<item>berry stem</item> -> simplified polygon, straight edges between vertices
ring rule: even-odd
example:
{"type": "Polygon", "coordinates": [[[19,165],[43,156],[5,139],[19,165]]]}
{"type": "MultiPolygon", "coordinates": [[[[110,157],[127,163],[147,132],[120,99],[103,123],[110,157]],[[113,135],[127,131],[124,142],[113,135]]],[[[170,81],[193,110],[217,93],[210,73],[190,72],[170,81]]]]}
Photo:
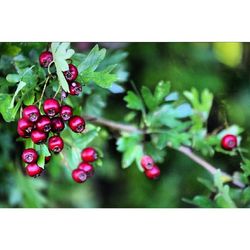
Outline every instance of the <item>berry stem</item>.
{"type": "Polygon", "coordinates": [[[50,76],[48,76],[45,81],[44,87],[43,88],[42,93],[38,101],[36,103],[35,101],[35,105],[37,103],[39,103],[39,110],[41,108],[41,104],[46,88],[47,84],[50,78],[50,76]]]}
{"type": "Polygon", "coordinates": [[[53,98],[55,99],[58,94],[59,93],[61,89],[61,85],[60,84],[53,98]]]}
{"type": "MultiPolygon", "coordinates": [[[[142,130],[134,126],[123,124],[118,123],[113,121],[102,118],[99,118],[86,115],[87,116],[84,116],[85,120],[99,125],[105,126],[113,130],[122,131],[124,131],[130,133],[135,133],[144,134],[148,133],[148,131],[142,130]]],[[[199,156],[194,153],[191,148],[184,146],[180,146],[177,150],[181,153],[185,155],[198,164],[212,175],[216,173],[218,169],[206,161],[206,160],[199,156]]],[[[240,188],[244,188],[245,186],[241,181],[230,175],[224,172],[222,172],[222,173],[227,180],[232,182],[234,185],[239,187],[240,188]]],[[[174,148],[170,145],[168,145],[169,148],[174,148]]]]}

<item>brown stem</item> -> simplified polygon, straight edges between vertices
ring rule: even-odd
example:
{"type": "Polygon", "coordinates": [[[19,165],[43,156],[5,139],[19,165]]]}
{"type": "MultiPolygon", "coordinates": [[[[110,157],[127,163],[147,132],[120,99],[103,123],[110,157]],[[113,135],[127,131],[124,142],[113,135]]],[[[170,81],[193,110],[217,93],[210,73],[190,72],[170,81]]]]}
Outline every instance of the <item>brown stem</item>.
{"type": "MultiPolygon", "coordinates": [[[[137,128],[137,127],[130,125],[123,124],[106,119],[97,117],[90,116],[86,115],[85,117],[86,121],[88,121],[92,123],[100,125],[105,126],[113,130],[122,131],[124,131],[130,133],[135,133],[144,134],[148,132],[143,130],[137,128]]],[[[199,156],[194,153],[191,148],[184,146],[180,146],[177,150],[191,159],[198,164],[203,168],[213,175],[217,172],[218,169],[199,156]]],[[[232,182],[234,185],[239,187],[240,188],[244,188],[245,186],[242,182],[236,179],[232,176],[224,172],[222,172],[222,174],[227,180],[232,182]]],[[[168,147],[172,148],[172,146],[168,144],[168,147]]]]}

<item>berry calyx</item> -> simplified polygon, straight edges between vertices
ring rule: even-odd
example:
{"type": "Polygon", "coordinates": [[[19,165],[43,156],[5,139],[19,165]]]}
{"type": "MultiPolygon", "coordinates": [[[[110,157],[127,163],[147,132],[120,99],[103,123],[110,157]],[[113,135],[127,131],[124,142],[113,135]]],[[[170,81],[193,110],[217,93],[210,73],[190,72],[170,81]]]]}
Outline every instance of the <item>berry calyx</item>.
{"type": "Polygon", "coordinates": [[[236,136],[231,134],[228,134],[224,136],[221,140],[221,145],[223,149],[230,151],[237,147],[237,138],[236,136]]]}
{"type": "Polygon", "coordinates": [[[85,128],[85,121],[82,117],[78,116],[72,116],[69,120],[69,126],[71,129],[73,131],[77,133],[79,133],[83,132],[83,131],[85,128]]]}
{"type": "Polygon", "coordinates": [[[48,137],[47,133],[37,130],[33,130],[31,133],[31,137],[32,141],[36,144],[39,144],[45,142],[47,139],[47,135],[48,137]]]}
{"type": "Polygon", "coordinates": [[[64,146],[64,143],[61,137],[59,136],[53,136],[49,138],[48,145],[49,150],[54,151],[52,152],[57,153],[61,152],[64,146]]]}
{"type": "Polygon", "coordinates": [[[83,171],[87,174],[87,177],[92,177],[94,174],[94,167],[91,165],[87,163],[83,162],[82,162],[78,165],[78,169],[82,170],[83,171]]]}
{"type": "Polygon", "coordinates": [[[47,68],[52,61],[53,61],[53,57],[52,53],[48,51],[45,51],[41,53],[39,57],[39,62],[42,67],[47,68]]]}
{"type": "Polygon", "coordinates": [[[53,117],[59,113],[60,111],[60,106],[59,102],[55,99],[51,98],[46,100],[45,100],[43,104],[43,109],[46,115],[50,116],[48,117],[53,117]]]}
{"type": "Polygon", "coordinates": [[[70,82],[75,80],[77,78],[78,74],[78,72],[77,67],[72,64],[69,64],[69,70],[63,72],[66,79],[66,80],[70,82]]]}
{"type": "Polygon", "coordinates": [[[82,87],[80,83],[75,81],[70,83],[69,82],[69,87],[70,93],[69,91],[70,95],[79,95],[82,91],[82,87]]]}
{"type": "Polygon", "coordinates": [[[36,122],[38,119],[40,115],[40,111],[39,111],[38,107],[35,106],[35,105],[32,105],[25,107],[23,110],[22,114],[23,118],[32,122],[36,122]]]}
{"type": "Polygon", "coordinates": [[[36,163],[38,158],[38,153],[32,148],[27,148],[29,149],[25,149],[22,154],[22,159],[24,162],[29,164],[30,163],[36,163]]]}
{"type": "Polygon", "coordinates": [[[51,129],[51,121],[49,117],[47,116],[40,116],[36,124],[36,129],[43,132],[47,132],[46,133],[50,131],[51,129]]]}
{"type": "Polygon", "coordinates": [[[79,169],[76,169],[72,171],[72,177],[74,181],[78,183],[82,183],[86,181],[87,179],[87,175],[84,171],[79,169]]]}
{"type": "Polygon", "coordinates": [[[62,107],[61,105],[61,109],[60,114],[61,118],[65,121],[69,120],[72,116],[73,114],[73,108],[67,105],[63,105],[62,107]]]}
{"type": "Polygon", "coordinates": [[[60,117],[55,117],[51,119],[51,128],[52,132],[56,133],[60,133],[65,127],[63,119],[60,117]]]}
{"type": "Polygon", "coordinates": [[[21,117],[18,121],[18,129],[19,129],[27,134],[30,134],[33,128],[34,124],[30,121],[26,119],[22,118],[21,117]]]}
{"type": "Polygon", "coordinates": [[[155,179],[159,177],[160,175],[160,170],[158,166],[154,165],[151,169],[146,170],[145,173],[146,177],[150,179],[155,179]]]}
{"type": "Polygon", "coordinates": [[[29,176],[33,177],[37,177],[38,176],[42,173],[43,169],[35,163],[31,163],[27,165],[26,168],[26,172],[29,176]]]}
{"type": "Polygon", "coordinates": [[[96,159],[97,161],[98,155],[95,149],[91,147],[89,147],[84,149],[83,149],[81,153],[81,157],[84,162],[94,162],[96,159]]]}
{"type": "Polygon", "coordinates": [[[144,170],[148,170],[152,168],[154,165],[154,160],[152,159],[153,158],[147,155],[144,155],[141,160],[141,166],[142,166],[144,170]]]}

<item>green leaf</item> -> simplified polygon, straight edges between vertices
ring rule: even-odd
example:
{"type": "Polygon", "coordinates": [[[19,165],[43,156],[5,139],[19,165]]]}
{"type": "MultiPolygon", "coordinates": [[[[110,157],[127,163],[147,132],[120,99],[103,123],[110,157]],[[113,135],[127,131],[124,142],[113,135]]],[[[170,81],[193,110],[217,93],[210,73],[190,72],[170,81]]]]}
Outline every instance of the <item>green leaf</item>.
{"type": "Polygon", "coordinates": [[[23,98],[23,102],[26,106],[31,105],[34,103],[35,99],[35,93],[34,91],[30,91],[29,93],[24,95],[23,98]]]}
{"type": "Polygon", "coordinates": [[[193,203],[194,204],[198,206],[198,207],[205,208],[213,208],[214,206],[213,207],[213,202],[208,198],[204,196],[196,196],[195,198],[194,196],[193,203]]]}
{"type": "Polygon", "coordinates": [[[14,102],[17,95],[26,85],[26,83],[22,81],[20,81],[16,90],[10,104],[10,108],[13,108],[14,106],[14,102]]]}
{"type": "Polygon", "coordinates": [[[155,91],[154,95],[157,103],[160,104],[169,93],[170,89],[170,82],[168,82],[160,81],[157,85],[155,89],[155,91]]]}
{"type": "Polygon", "coordinates": [[[17,74],[9,74],[6,76],[6,80],[11,83],[16,83],[20,81],[20,76],[17,74]]]}
{"type": "Polygon", "coordinates": [[[193,111],[190,105],[191,104],[186,103],[179,105],[175,110],[175,116],[178,118],[185,118],[191,116],[193,113],[193,111]]]}
{"type": "Polygon", "coordinates": [[[250,160],[246,159],[245,159],[243,163],[241,163],[241,168],[244,172],[244,173],[247,177],[250,176],[250,160]]]}
{"type": "Polygon", "coordinates": [[[40,153],[37,161],[38,166],[39,166],[44,169],[45,163],[45,155],[42,153],[40,153]]]}
{"type": "Polygon", "coordinates": [[[155,98],[148,87],[143,86],[141,90],[141,93],[144,101],[149,110],[153,110],[157,107],[157,103],[155,98]]]}
{"type": "Polygon", "coordinates": [[[130,91],[128,91],[126,97],[125,95],[124,99],[127,103],[127,107],[131,109],[139,110],[143,110],[143,104],[140,98],[140,97],[137,96],[134,92],[130,91]]]}
{"type": "Polygon", "coordinates": [[[18,109],[20,105],[20,101],[13,110],[13,108],[11,108],[11,96],[7,94],[0,94],[0,104],[1,102],[0,109],[0,113],[2,114],[3,118],[6,122],[10,122],[15,120],[15,116],[18,109]]]}

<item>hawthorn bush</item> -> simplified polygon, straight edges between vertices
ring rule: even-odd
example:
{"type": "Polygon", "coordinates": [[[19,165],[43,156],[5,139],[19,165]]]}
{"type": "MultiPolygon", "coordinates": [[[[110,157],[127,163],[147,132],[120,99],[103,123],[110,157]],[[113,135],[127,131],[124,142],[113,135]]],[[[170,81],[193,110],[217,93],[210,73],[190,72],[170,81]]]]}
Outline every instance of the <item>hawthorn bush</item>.
{"type": "Polygon", "coordinates": [[[127,53],[120,50],[107,50],[96,45],[88,53],[77,52],[71,48],[70,43],[2,43],[0,47],[1,54],[0,65],[0,104],[1,122],[0,126],[1,150],[1,176],[0,203],[4,207],[96,207],[116,188],[117,192],[105,206],[117,207],[121,206],[136,207],[175,207],[180,201],[188,206],[203,207],[249,207],[250,197],[249,181],[250,165],[246,149],[241,146],[244,140],[242,136],[243,128],[233,122],[230,125],[225,114],[222,122],[208,130],[208,122],[214,103],[214,94],[207,88],[198,89],[193,86],[182,91],[175,89],[175,84],[165,80],[156,81],[153,86],[139,85],[130,79],[126,66],[127,53]],[[232,171],[211,163],[219,154],[225,154],[227,161],[237,158],[237,167],[232,171]],[[170,166],[169,159],[175,159],[184,155],[185,159],[182,163],[190,167],[184,171],[166,172],[170,166]],[[119,193],[124,192],[123,186],[125,182],[130,193],[125,197],[119,197],[119,193]],[[179,175],[187,179],[185,186],[179,183],[179,175]],[[197,178],[201,185],[196,190],[194,182],[197,178]],[[154,203],[157,195],[162,202],[154,203]],[[164,193],[168,201],[164,204],[164,193]],[[166,177],[160,183],[162,175],[166,177]],[[149,199],[149,203],[140,201],[149,199]]]}

